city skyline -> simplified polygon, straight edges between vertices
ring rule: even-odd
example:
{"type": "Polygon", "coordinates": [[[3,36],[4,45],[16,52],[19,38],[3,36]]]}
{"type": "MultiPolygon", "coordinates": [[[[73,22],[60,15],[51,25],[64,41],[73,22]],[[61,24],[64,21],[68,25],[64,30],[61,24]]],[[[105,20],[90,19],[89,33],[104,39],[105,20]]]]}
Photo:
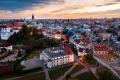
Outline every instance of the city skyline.
{"type": "Polygon", "coordinates": [[[48,0],[16,0],[5,0],[7,1],[1,0],[0,3],[1,3],[0,8],[0,19],[18,19],[22,18],[31,19],[31,15],[34,14],[36,20],[37,19],[49,19],[47,18],[53,19],[57,19],[64,18],[62,19],[73,18],[71,19],[78,18],[96,18],[103,18],[107,17],[108,18],[119,17],[120,13],[120,0],[95,0],[97,1],[91,0],[84,1],[80,0],[48,0]]]}

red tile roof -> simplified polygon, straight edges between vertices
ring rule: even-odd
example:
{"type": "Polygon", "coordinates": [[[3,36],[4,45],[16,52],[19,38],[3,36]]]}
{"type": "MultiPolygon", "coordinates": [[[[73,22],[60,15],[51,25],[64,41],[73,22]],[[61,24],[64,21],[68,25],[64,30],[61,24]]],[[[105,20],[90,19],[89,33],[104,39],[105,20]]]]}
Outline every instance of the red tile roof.
{"type": "Polygon", "coordinates": [[[61,34],[61,32],[57,31],[56,34],[61,34]]]}
{"type": "Polygon", "coordinates": [[[42,32],[42,29],[39,29],[36,31],[41,32],[42,32]]]}
{"type": "Polygon", "coordinates": [[[114,51],[110,50],[109,49],[108,54],[113,54],[113,52],[114,51]]]}
{"type": "Polygon", "coordinates": [[[12,24],[8,24],[6,25],[10,28],[13,28],[15,26],[12,24]]]}
{"type": "Polygon", "coordinates": [[[76,39],[74,40],[78,45],[80,43],[81,39],[76,39]]]}
{"type": "Polygon", "coordinates": [[[84,43],[89,44],[91,42],[87,41],[84,41],[84,43]]]}
{"type": "Polygon", "coordinates": [[[68,51],[69,55],[70,55],[74,54],[72,50],[68,47],[65,47],[64,51],[68,51]]]}
{"type": "Polygon", "coordinates": [[[17,22],[13,22],[13,24],[17,27],[21,27],[21,25],[17,22]]]}
{"type": "Polygon", "coordinates": [[[94,47],[95,51],[107,51],[108,50],[106,46],[107,45],[101,44],[96,44],[94,47]]]}
{"type": "Polygon", "coordinates": [[[11,66],[9,65],[2,65],[4,66],[0,66],[0,73],[6,73],[11,71],[11,66]]]}
{"type": "Polygon", "coordinates": [[[7,47],[13,45],[10,43],[11,44],[6,43],[2,43],[1,42],[0,47],[7,47]]]}

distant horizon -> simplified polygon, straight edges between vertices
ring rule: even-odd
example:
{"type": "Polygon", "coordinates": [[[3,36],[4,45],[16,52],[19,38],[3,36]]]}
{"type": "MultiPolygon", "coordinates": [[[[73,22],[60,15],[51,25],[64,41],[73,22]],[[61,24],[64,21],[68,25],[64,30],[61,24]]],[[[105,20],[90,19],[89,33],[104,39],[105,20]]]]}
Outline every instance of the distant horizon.
{"type": "MultiPolygon", "coordinates": [[[[106,17],[102,18],[38,18],[36,19],[35,17],[35,20],[40,19],[105,19],[106,17]]],[[[9,19],[14,20],[20,20],[20,19],[24,20],[24,18],[17,18],[16,19],[12,18],[0,18],[0,20],[8,19],[11,20],[9,19]]],[[[116,18],[120,18],[120,17],[114,17],[110,18],[106,18],[109,19],[116,18]]],[[[33,19],[31,18],[25,18],[26,19],[33,19]]]]}
{"type": "Polygon", "coordinates": [[[35,19],[60,19],[58,18],[65,19],[74,19],[78,18],[77,19],[82,17],[83,18],[91,18],[89,17],[96,18],[105,18],[105,17],[109,18],[113,18],[120,17],[120,1],[118,0],[0,0],[1,5],[0,6],[0,19],[18,19],[22,18],[31,19],[33,13],[35,15],[35,19]]]}

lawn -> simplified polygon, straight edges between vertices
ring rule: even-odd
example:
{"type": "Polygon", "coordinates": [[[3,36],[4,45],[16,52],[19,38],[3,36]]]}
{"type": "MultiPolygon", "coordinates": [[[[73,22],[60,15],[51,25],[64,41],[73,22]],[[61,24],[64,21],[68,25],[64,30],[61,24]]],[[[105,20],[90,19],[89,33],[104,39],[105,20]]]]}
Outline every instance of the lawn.
{"type": "Polygon", "coordinates": [[[77,65],[76,65],[74,69],[69,73],[71,75],[85,68],[84,67],[84,66],[80,64],[79,64],[77,65]]]}
{"type": "Polygon", "coordinates": [[[70,70],[68,69],[72,67],[72,65],[70,65],[65,67],[64,67],[53,70],[49,71],[49,76],[51,80],[55,80],[61,76],[65,74],[64,73],[68,70],[70,70]]]}
{"type": "Polygon", "coordinates": [[[23,49],[25,48],[22,46],[13,46],[13,49],[20,49],[18,50],[23,49]]]}
{"type": "Polygon", "coordinates": [[[37,51],[34,52],[33,51],[31,57],[39,56],[39,52],[37,51]]]}
{"type": "Polygon", "coordinates": [[[43,71],[42,73],[38,73],[26,76],[21,78],[15,79],[13,80],[46,80],[45,73],[43,71]]]}
{"type": "Polygon", "coordinates": [[[11,78],[18,77],[19,75],[20,74],[13,73],[10,73],[0,76],[0,80],[3,80],[11,78]]]}
{"type": "Polygon", "coordinates": [[[91,71],[87,71],[75,77],[78,79],[81,80],[98,80],[95,76],[91,71]]]}
{"type": "Polygon", "coordinates": [[[32,57],[37,55],[38,56],[39,56],[39,52],[40,52],[48,47],[42,47],[38,50],[42,50],[38,52],[36,51],[31,52],[24,58],[26,59],[30,59],[30,54],[31,56],[32,57]]]}

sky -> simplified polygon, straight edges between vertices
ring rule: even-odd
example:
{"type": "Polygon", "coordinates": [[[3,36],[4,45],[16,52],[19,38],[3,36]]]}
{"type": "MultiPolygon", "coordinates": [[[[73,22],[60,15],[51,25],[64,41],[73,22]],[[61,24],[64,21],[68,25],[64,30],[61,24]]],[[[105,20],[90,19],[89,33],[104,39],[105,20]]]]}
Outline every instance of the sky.
{"type": "Polygon", "coordinates": [[[0,19],[19,19],[21,18],[30,19],[32,18],[32,14],[34,14],[35,19],[58,19],[62,18],[66,19],[77,18],[106,18],[104,17],[111,18],[116,18],[120,16],[120,0],[0,0],[0,19]]]}

